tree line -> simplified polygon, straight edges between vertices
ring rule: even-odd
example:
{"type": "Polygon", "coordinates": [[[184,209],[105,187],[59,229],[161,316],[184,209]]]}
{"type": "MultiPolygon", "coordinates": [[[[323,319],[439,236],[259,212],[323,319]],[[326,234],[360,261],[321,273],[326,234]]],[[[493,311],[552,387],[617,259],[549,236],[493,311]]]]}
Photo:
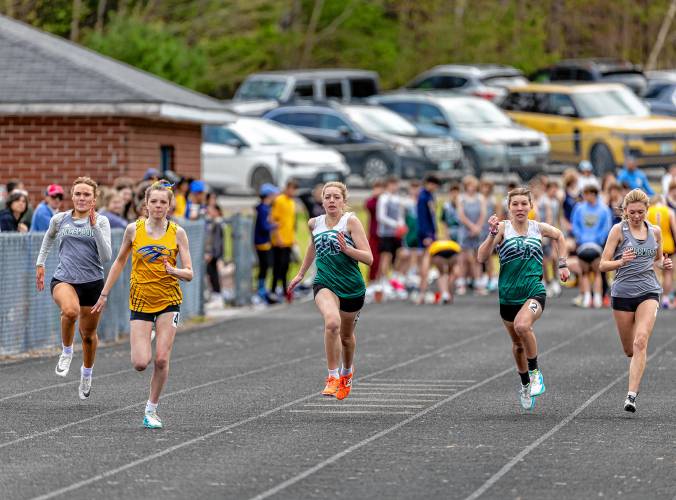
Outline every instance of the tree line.
{"type": "Polygon", "coordinates": [[[226,99],[246,76],[255,71],[317,67],[350,67],[376,70],[381,76],[383,88],[397,88],[422,71],[437,64],[465,62],[492,62],[514,65],[527,73],[565,57],[618,57],[660,68],[676,68],[676,31],[672,22],[676,8],[675,0],[469,0],[57,0],[0,0],[0,12],[188,87],[226,99]]]}

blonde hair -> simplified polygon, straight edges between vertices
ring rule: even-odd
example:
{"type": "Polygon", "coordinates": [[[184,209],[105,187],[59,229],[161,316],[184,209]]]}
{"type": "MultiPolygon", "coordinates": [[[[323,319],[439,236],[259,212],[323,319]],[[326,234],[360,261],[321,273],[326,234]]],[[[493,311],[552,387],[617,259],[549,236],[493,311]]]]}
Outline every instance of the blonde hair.
{"type": "Polygon", "coordinates": [[[337,181],[330,181],[325,184],[322,188],[322,199],[323,199],[325,192],[327,188],[334,187],[339,189],[343,198],[345,205],[343,210],[349,210],[349,207],[347,203],[348,197],[347,187],[344,183],[337,181]]]}
{"type": "Polygon", "coordinates": [[[170,183],[164,180],[155,181],[146,188],[145,193],[144,199],[147,204],[151,191],[157,191],[166,192],[168,195],[168,200],[170,204],[173,199],[173,192],[172,190],[173,184],[170,183]]]}
{"type": "Polygon", "coordinates": [[[480,185],[479,179],[476,177],[472,175],[467,175],[462,178],[462,187],[466,189],[468,185],[472,184],[473,185],[478,189],[480,185]]]}
{"type": "Polygon", "coordinates": [[[72,194],[76,185],[83,184],[87,185],[93,188],[94,193],[94,197],[96,197],[98,193],[98,184],[94,180],[86,176],[82,176],[75,179],[71,187],[71,194],[72,194]]]}
{"type": "Polygon", "coordinates": [[[532,205],[532,200],[531,191],[530,189],[521,187],[522,188],[516,188],[508,192],[508,206],[511,205],[511,199],[515,196],[525,196],[527,197],[530,204],[532,205]]]}
{"type": "Polygon", "coordinates": [[[627,219],[626,210],[629,204],[634,203],[643,203],[647,209],[650,205],[650,201],[649,197],[645,192],[640,189],[636,188],[627,193],[623,200],[622,207],[624,213],[622,218],[627,219]]]}

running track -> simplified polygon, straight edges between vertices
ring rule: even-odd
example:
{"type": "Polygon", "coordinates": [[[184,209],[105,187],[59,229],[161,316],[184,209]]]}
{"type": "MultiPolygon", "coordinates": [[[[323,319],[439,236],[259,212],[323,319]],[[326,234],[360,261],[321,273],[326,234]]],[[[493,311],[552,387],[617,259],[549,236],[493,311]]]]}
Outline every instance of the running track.
{"type": "Polygon", "coordinates": [[[159,409],[166,429],[152,432],[140,428],[150,373],[139,374],[130,369],[127,344],[99,350],[90,401],[82,404],[77,397],[78,352],[66,381],[52,374],[56,358],[0,365],[0,499],[48,498],[193,499],[204,498],[351,498],[674,498],[676,494],[676,321],[676,312],[661,312],[651,343],[649,364],[635,416],[621,410],[626,388],[627,366],[608,311],[584,311],[569,307],[570,297],[549,301],[544,317],[537,326],[541,365],[548,389],[531,414],[520,411],[515,392],[518,383],[506,334],[500,329],[495,298],[466,298],[449,307],[393,303],[367,306],[358,325],[359,342],[355,383],[351,396],[343,402],[318,397],[324,374],[321,322],[312,303],[298,304],[177,336],[169,383],[159,409]]]}

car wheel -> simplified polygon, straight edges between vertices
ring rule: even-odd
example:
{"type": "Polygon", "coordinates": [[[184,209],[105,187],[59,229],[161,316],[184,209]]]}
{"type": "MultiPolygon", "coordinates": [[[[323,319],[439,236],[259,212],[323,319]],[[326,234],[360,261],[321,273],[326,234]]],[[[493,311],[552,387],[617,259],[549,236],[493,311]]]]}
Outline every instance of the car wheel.
{"type": "Polygon", "coordinates": [[[592,149],[590,155],[590,162],[591,162],[596,176],[601,177],[606,173],[615,171],[616,165],[610,150],[605,144],[597,144],[592,149]]]}
{"type": "Polygon", "coordinates": [[[368,186],[372,186],[375,181],[383,178],[390,174],[390,166],[385,159],[378,155],[370,155],[365,160],[363,164],[363,176],[364,180],[368,186]]]}
{"type": "Polygon", "coordinates": [[[475,151],[469,148],[463,148],[464,156],[463,167],[464,175],[472,175],[480,179],[482,172],[481,167],[479,163],[478,157],[475,151]]]}
{"type": "Polygon", "coordinates": [[[251,176],[251,187],[257,195],[259,191],[261,186],[266,183],[273,183],[272,175],[269,170],[265,167],[257,167],[254,171],[251,176]]]}

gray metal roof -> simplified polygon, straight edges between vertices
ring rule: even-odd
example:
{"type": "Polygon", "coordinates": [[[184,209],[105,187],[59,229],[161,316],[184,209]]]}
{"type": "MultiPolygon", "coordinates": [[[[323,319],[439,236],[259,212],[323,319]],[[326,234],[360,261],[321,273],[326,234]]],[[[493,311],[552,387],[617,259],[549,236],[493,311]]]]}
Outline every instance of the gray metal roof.
{"type": "Polygon", "coordinates": [[[39,30],[4,16],[0,16],[0,105],[22,104],[26,110],[31,104],[110,104],[114,105],[141,104],[171,105],[213,112],[223,112],[225,108],[220,101],[190,90],[90,50],[66,40],[39,30]]]}

